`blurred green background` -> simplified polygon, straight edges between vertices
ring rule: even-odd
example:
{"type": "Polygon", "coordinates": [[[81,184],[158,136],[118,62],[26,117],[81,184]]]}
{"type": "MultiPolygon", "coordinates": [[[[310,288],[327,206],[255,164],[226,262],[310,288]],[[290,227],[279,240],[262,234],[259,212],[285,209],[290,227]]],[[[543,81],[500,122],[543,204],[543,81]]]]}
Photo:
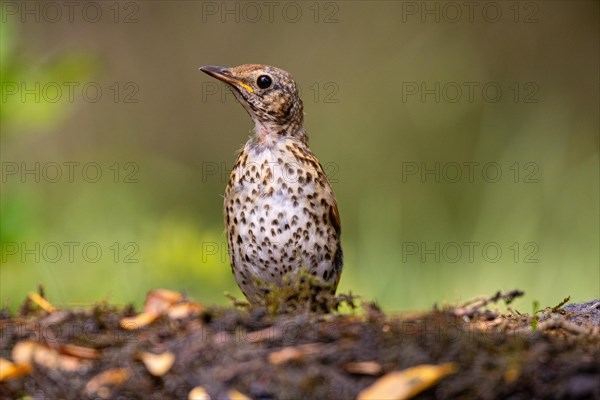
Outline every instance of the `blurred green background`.
{"type": "Polygon", "coordinates": [[[226,304],[225,291],[240,295],[229,268],[222,217],[222,194],[237,151],[250,134],[251,120],[224,87],[196,69],[202,65],[272,64],[292,72],[301,87],[311,145],[332,180],[342,218],[345,264],[339,290],[364,295],[390,310],[424,309],[436,302],[454,303],[476,296],[520,287],[529,295],[520,305],[527,312],[533,299],[552,306],[570,294],[574,302],[600,297],[599,246],[599,2],[482,2],[468,7],[461,2],[274,2],[126,1],[122,2],[2,2],[1,27],[1,157],[2,161],[0,301],[13,309],[40,283],[53,303],[72,306],[90,304],[105,298],[114,303],[141,303],[147,290],[158,287],[184,291],[200,302],[226,304]]]}

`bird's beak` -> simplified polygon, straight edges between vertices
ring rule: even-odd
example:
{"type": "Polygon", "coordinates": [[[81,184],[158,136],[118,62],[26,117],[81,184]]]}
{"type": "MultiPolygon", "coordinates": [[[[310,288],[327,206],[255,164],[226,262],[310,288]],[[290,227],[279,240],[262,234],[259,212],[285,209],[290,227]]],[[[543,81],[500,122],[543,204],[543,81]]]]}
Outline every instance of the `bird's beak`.
{"type": "Polygon", "coordinates": [[[203,66],[198,69],[219,80],[234,86],[237,87],[242,88],[251,93],[254,92],[253,88],[237,79],[233,77],[228,69],[223,67],[215,66],[203,66]]]}

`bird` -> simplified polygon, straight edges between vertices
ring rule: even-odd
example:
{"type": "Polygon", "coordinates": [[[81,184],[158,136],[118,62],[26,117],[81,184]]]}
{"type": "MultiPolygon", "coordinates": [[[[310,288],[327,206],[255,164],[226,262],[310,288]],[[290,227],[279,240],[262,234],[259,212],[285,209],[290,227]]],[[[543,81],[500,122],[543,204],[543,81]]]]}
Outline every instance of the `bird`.
{"type": "Polygon", "coordinates": [[[224,215],[229,257],[233,275],[241,291],[251,304],[259,303],[277,287],[289,286],[302,271],[317,279],[317,294],[324,292],[334,294],[338,285],[343,265],[340,216],[334,192],[321,164],[308,145],[308,136],[304,126],[303,105],[296,82],[290,73],[272,66],[260,64],[245,64],[234,67],[204,66],[199,69],[229,86],[238,102],[244,107],[254,123],[253,133],[240,151],[230,175],[224,196],[224,215]]]}

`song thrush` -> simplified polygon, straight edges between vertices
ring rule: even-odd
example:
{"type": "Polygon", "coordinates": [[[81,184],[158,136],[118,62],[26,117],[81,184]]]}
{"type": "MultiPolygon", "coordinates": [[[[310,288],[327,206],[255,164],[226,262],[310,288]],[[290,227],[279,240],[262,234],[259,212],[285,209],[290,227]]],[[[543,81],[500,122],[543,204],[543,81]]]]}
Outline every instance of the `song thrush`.
{"type": "Polygon", "coordinates": [[[254,123],[254,132],[241,151],[230,175],[224,198],[224,213],[230,260],[234,277],[245,296],[253,303],[261,300],[274,285],[280,286],[291,280],[285,279],[303,270],[318,278],[324,285],[319,288],[335,293],[342,268],[342,250],[340,240],[340,219],[335,197],[328,179],[320,163],[308,146],[308,137],[303,125],[303,106],[296,83],[289,73],[271,66],[256,64],[248,64],[230,68],[207,66],[199,68],[205,73],[229,85],[237,99],[248,112],[254,123]]]}

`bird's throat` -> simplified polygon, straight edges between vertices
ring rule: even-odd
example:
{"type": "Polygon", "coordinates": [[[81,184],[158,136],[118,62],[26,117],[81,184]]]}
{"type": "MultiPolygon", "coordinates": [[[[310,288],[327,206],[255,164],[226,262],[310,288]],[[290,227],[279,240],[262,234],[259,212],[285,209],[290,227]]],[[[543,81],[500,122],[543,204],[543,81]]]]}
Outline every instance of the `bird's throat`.
{"type": "Polygon", "coordinates": [[[307,137],[303,127],[295,124],[285,125],[275,122],[258,120],[253,118],[255,135],[257,143],[261,146],[271,148],[279,141],[287,137],[294,137],[305,143],[307,142],[307,137]]]}
{"type": "Polygon", "coordinates": [[[279,137],[279,125],[273,123],[256,120],[254,120],[255,126],[254,130],[256,138],[258,142],[261,146],[267,147],[271,147],[278,141],[279,137]]]}

